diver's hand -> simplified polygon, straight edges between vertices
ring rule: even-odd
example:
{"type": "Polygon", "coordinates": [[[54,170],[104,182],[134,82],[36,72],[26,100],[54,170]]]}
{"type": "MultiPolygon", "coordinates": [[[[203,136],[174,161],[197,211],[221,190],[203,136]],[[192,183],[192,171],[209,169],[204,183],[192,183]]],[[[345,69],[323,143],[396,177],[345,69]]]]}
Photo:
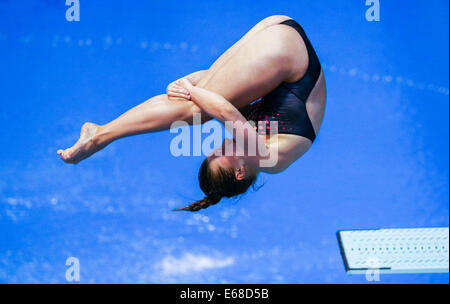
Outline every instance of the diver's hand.
{"type": "Polygon", "coordinates": [[[187,89],[183,88],[180,84],[183,79],[183,78],[170,83],[167,87],[167,93],[169,100],[177,100],[181,101],[190,100],[190,93],[187,89]]]}

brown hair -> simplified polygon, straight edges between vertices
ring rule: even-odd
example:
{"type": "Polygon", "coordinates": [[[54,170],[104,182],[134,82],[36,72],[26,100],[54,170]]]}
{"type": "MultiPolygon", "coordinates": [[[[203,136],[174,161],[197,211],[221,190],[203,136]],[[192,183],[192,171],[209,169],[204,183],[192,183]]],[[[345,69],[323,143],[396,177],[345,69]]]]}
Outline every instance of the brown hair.
{"type": "Polygon", "coordinates": [[[197,211],[208,208],[209,206],[217,204],[224,197],[232,197],[246,192],[249,187],[253,185],[256,179],[256,175],[250,176],[238,181],[235,176],[235,170],[232,168],[228,169],[218,168],[214,173],[210,168],[208,159],[205,159],[200,168],[198,176],[201,190],[207,195],[203,199],[195,202],[185,207],[175,209],[172,211],[197,211]]]}

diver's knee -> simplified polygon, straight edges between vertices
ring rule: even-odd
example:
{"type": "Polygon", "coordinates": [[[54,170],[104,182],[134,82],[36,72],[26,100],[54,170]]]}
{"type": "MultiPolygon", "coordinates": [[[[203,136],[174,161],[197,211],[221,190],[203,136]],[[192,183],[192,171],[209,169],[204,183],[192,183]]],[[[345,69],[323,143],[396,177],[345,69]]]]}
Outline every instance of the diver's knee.
{"type": "Polygon", "coordinates": [[[205,112],[193,102],[191,101],[186,101],[187,107],[188,110],[183,113],[180,118],[179,120],[182,120],[192,124],[194,121],[194,117],[196,117],[195,120],[199,122],[199,118],[202,124],[203,123],[211,119],[207,114],[206,112],[205,112]]]}

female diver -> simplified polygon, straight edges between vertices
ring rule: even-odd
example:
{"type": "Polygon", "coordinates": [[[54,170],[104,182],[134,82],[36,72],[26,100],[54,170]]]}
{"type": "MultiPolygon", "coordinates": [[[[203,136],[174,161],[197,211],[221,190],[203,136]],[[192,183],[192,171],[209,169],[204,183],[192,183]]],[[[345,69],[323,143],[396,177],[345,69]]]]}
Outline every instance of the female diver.
{"type": "MultiPolygon", "coordinates": [[[[197,211],[217,203],[224,197],[231,197],[245,193],[254,182],[259,172],[274,173],[281,172],[306,152],[311,146],[321,125],[326,105],[326,89],[324,75],[318,58],[310,42],[300,25],[288,16],[276,15],[262,20],[222,55],[215,62],[208,70],[195,72],[170,84],[167,88],[167,94],[156,96],[133,108],[114,120],[104,125],[85,123],[82,128],[79,140],[71,148],[57,152],[65,162],[75,164],[102,149],[115,140],[128,136],[168,129],[174,121],[184,121],[193,124],[193,114],[200,113],[202,123],[214,118],[222,122],[231,122],[235,132],[244,130],[245,140],[259,143],[264,148],[255,155],[235,153],[231,156],[217,156],[216,150],[204,160],[199,171],[199,186],[206,195],[203,199],[176,210],[197,211]],[[261,130],[262,126],[254,129],[248,121],[253,121],[257,126],[259,122],[278,121],[278,132],[273,136],[267,136],[270,132],[270,126],[266,124],[266,130],[261,130]],[[278,161],[273,167],[261,167],[261,161],[267,153],[278,153],[278,161]]],[[[236,140],[225,140],[219,150],[238,151],[236,140]]]]}

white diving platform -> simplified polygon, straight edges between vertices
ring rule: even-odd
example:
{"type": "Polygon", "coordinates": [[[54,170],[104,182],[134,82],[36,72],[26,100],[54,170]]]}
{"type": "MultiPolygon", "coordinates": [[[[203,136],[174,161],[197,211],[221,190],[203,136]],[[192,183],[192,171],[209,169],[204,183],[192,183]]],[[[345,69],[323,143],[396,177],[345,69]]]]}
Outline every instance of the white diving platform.
{"type": "Polygon", "coordinates": [[[395,229],[359,230],[341,230],[337,232],[340,248],[347,274],[366,274],[368,270],[377,270],[381,273],[449,273],[449,227],[445,228],[429,228],[395,229]]]}

